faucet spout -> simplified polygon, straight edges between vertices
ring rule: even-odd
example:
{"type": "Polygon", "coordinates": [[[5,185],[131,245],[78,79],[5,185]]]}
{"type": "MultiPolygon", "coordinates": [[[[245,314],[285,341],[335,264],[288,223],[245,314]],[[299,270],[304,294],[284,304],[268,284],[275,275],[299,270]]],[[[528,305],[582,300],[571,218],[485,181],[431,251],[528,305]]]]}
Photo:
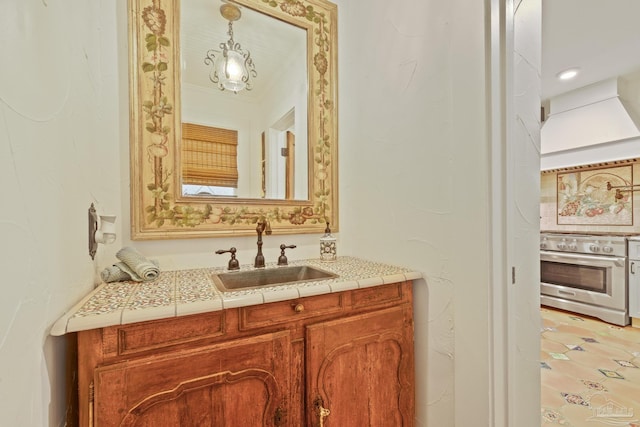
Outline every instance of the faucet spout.
{"type": "Polygon", "coordinates": [[[271,234],[271,230],[268,221],[264,220],[258,222],[257,225],[256,230],[258,238],[257,239],[257,243],[258,251],[255,260],[254,267],[261,268],[265,267],[265,261],[264,256],[262,252],[262,247],[263,243],[262,238],[262,234],[264,231],[267,235],[271,234]]]}

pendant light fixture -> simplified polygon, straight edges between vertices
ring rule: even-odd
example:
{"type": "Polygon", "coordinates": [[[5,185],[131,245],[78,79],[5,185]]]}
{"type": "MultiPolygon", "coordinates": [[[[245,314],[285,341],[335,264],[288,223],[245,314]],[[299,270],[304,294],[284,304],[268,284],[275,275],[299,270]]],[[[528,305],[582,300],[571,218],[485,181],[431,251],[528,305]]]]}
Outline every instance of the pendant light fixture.
{"type": "Polygon", "coordinates": [[[212,67],[209,77],[212,82],[216,84],[220,90],[227,90],[237,93],[243,90],[251,90],[252,86],[251,79],[257,77],[257,73],[249,51],[244,51],[239,43],[234,41],[232,24],[241,18],[241,11],[237,6],[229,3],[225,3],[220,8],[221,15],[228,21],[228,30],[229,40],[225,43],[220,43],[221,52],[212,49],[208,51],[204,60],[205,64],[212,67]]]}

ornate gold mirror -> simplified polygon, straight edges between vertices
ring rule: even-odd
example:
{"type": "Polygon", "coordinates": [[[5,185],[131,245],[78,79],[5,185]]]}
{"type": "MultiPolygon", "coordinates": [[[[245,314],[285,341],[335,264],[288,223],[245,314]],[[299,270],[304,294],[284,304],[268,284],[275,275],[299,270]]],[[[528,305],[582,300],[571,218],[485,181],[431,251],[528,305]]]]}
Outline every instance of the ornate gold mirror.
{"type": "Polygon", "coordinates": [[[329,221],[333,230],[338,230],[337,161],[337,10],[335,5],[323,0],[129,0],[130,42],[131,188],[132,239],[163,239],[254,234],[257,221],[267,220],[275,233],[322,233],[329,221]],[[237,47],[254,71],[244,89],[221,83],[221,77],[230,77],[218,64],[219,58],[230,58],[225,46],[237,47]]]}

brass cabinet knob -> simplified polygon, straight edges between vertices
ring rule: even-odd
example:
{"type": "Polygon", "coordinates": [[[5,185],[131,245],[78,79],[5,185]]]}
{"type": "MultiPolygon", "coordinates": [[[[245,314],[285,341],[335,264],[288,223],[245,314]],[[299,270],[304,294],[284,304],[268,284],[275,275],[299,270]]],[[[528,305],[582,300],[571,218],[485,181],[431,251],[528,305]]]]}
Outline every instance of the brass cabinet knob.
{"type": "Polygon", "coordinates": [[[297,304],[294,306],[294,310],[296,313],[300,313],[304,311],[305,309],[304,305],[302,304],[297,304]]]}

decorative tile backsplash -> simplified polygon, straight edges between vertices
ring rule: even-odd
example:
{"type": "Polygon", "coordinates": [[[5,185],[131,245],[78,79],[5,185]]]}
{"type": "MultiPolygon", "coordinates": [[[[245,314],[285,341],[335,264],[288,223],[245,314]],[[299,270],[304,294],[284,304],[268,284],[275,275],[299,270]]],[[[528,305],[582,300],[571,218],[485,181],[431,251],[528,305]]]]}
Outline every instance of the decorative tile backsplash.
{"type": "Polygon", "coordinates": [[[632,185],[633,181],[632,168],[631,164],[617,167],[579,171],[574,171],[557,174],[557,224],[562,225],[607,225],[611,226],[624,225],[633,225],[633,201],[632,192],[618,190],[632,185]]]}
{"type": "Polygon", "coordinates": [[[640,163],[637,158],[599,164],[571,167],[541,172],[540,229],[546,231],[597,232],[626,233],[640,233],[640,225],[636,219],[640,218],[639,202],[640,192],[621,191],[621,198],[615,199],[616,189],[607,190],[607,181],[613,186],[634,185],[634,177],[640,176],[640,163]]]}

